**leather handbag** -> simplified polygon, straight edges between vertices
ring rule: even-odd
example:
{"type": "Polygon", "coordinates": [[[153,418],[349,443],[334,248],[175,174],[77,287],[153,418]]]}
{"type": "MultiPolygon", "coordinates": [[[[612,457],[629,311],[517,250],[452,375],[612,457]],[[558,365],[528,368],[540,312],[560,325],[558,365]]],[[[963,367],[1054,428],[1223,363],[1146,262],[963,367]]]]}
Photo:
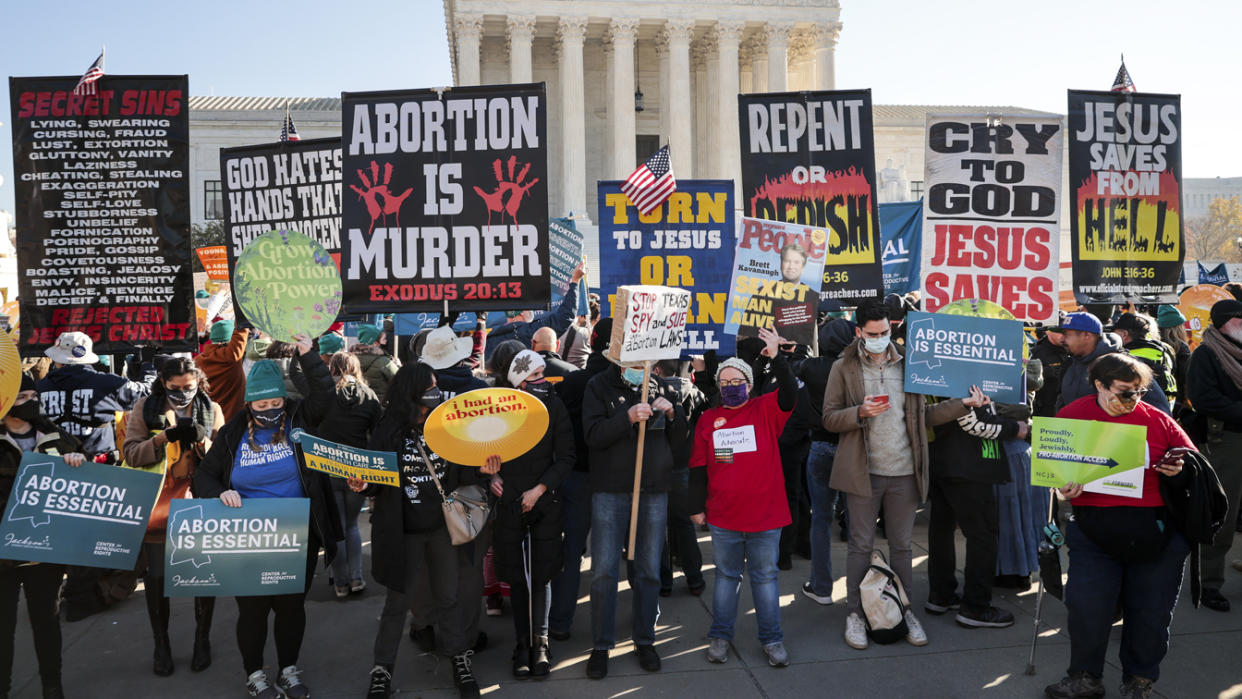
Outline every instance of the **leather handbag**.
{"type": "Polygon", "coordinates": [[[447,494],[443,490],[433,464],[420,442],[416,445],[432,477],[434,483],[441,496],[446,525],[453,545],[461,545],[473,541],[488,522],[493,508],[487,492],[483,487],[476,485],[462,486],[447,494]]]}

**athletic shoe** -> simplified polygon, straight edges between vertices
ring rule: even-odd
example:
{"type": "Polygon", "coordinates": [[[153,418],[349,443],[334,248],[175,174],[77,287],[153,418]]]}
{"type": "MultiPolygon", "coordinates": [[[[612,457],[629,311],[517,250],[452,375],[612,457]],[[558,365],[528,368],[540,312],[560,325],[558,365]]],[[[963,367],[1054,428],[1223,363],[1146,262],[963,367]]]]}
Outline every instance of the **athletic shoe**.
{"type": "Polygon", "coordinates": [[[910,610],[905,611],[905,619],[908,629],[906,640],[911,644],[915,646],[925,646],[928,642],[928,638],[921,624],[910,610]]]}
{"type": "Polygon", "coordinates": [[[489,616],[501,616],[503,613],[504,604],[503,597],[500,593],[495,593],[487,597],[486,606],[486,614],[489,616]]]}
{"type": "Polygon", "coordinates": [[[1148,699],[1151,695],[1153,691],[1153,681],[1149,679],[1135,676],[1132,676],[1127,679],[1125,679],[1120,687],[1120,694],[1123,699],[1148,699]]]}
{"type": "Polygon", "coordinates": [[[817,595],[809,581],[804,583],[801,589],[804,595],[817,603],[825,606],[834,604],[830,593],[827,595],[817,595]]]}
{"type": "Polygon", "coordinates": [[[586,673],[589,679],[602,679],[606,677],[608,665],[609,651],[605,649],[594,649],[589,657],[586,667],[586,673]]]}
{"type": "Polygon", "coordinates": [[[435,652],[436,644],[436,637],[434,627],[430,625],[422,628],[415,628],[412,622],[410,629],[409,635],[416,645],[422,652],[427,653],[435,652]]]}
{"type": "Polygon", "coordinates": [[[268,679],[264,670],[258,670],[248,676],[246,686],[249,696],[258,699],[281,699],[282,695],[279,689],[269,684],[268,679]]]}
{"type": "Polygon", "coordinates": [[[709,641],[709,646],[706,653],[708,662],[720,664],[727,662],[729,641],[721,638],[711,638],[709,641]]]}
{"type": "Polygon", "coordinates": [[[764,646],[764,651],[767,657],[768,663],[771,667],[782,668],[789,666],[789,658],[788,653],[782,642],[776,642],[764,646]]]}
{"type": "Polygon", "coordinates": [[[334,586],[334,592],[337,599],[343,599],[348,597],[350,590],[348,586],[334,586]]]}
{"type": "Polygon", "coordinates": [[[371,671],[370,675],[367,699],[388,699],[391,695],[391,685],[392,675],[390,670],[381,665],[375,665],[371,671]]]}
{"type": "Polygon", "coordinates": [[[359,580],[355,580],[350,583],[349,590],[352,593],[359,593],[363,592],[366,588],[366,582],[360,579],[359,580]]]}
{"type": "Polygon", "coordinates": [[[847,618],[844,636],[847,644],[854,649],[863,650],[868,647],[868,642],[865,624],[859,613],[851,613],[847,618]]]}
{"type": "Polygon", "coordinates": [[[454,676],[454,681],[459,691],[459,696],[465,699],[473,699],[480,696],[480,688],[472,673],[472,659],[473,651],[469,650],[452,657],[454,676]]]}
{"type": "Polygon", "coordinates": [[[653,645],[636,645],[635,653],[638,657],[639,663],[643,670],[650,672],[658,672],[661,668],[661,662],[658,654],[653,645]]]}
{"type": "Polygon", "coordinates": [[[955,593],[949,598],[944,600],[939,600],[933,599],[930,595],[924,606],[926,612],[933,615],[942,615],[949,611],[959,609],[961,605],[961,599],[959,595],[955,593]]]}
{"type": "Polygon", "coordinates": [[[966,628],[1005,628],[1013,625],[1015,621],[1012,613],[992,606],[979,609],[963,606],[955,617],[956,623],[966,628]]]}
{"type": "Polygon", "coordinates": [[[1086,699],[1096,697],[1103,697],[1105,693],[1105,688],[1100,680],[1085,672],[1078,672],[1065,677],[1059,682],[1045,688],[1045,695],[1050,699],[1086,699]]]}
{"type": "Polygon", "coordinates": [[[309,688],[301,682],[300,677],[301,671],[293,664],[282,669],[277,682],[278,687],[287,699],[308,699],[311,695],[309,688]]]}

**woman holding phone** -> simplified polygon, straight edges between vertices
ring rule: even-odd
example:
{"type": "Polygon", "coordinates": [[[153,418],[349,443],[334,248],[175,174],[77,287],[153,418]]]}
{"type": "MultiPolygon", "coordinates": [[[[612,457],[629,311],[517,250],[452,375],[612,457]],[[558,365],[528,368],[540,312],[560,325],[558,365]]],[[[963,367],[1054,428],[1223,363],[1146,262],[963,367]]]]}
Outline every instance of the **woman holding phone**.
{"type": "Polygon", "coordinates": [[[1056,699],[1104,696],[1102,677],[1110,634],[1118,607],[1123,611],[1124,623],[1121,639],[1122,697],[1149,697],[1169,644],[1169,629],[1190,546],[1169,517],[1161,492],[1161,481],[1183,479],[1181,455],[1195,446],[1174,419],[1140,400],[1152,378],[1150,367],[1126,353],[1110,353],[1093,360],[1087,374],[1096,392],[1068,404],[1057,417],[1146,427],[1148,465],[1143,472],[1141,497],[1125,497],[1085,491],[1083,485],[1071,481],[1057,491],[1073,503],[1074,516],[1066,531],[1069,554],[1068,579],[1065,590],[1071,644],[1068,676],[1044,689],[1047,696],[1056,699]]]}

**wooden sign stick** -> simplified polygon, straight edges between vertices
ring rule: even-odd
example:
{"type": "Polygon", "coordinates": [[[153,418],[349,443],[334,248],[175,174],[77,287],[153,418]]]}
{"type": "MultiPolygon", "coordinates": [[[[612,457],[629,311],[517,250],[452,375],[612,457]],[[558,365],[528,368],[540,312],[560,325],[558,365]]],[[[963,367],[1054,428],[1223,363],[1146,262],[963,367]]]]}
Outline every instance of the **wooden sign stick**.
{"type": "MultiPolygon", "coordinates": [[[[636,535],[644,451],[645,437],[647,421],[642,421],[639,426],[634,481],[632,497],[627,554],[627,559],[633,561],[635,556],[636,535]]],[[[647,403],[649,398],[650,363],[646,363],[644,370],[641,397],[641,403],[647,403]]]]}

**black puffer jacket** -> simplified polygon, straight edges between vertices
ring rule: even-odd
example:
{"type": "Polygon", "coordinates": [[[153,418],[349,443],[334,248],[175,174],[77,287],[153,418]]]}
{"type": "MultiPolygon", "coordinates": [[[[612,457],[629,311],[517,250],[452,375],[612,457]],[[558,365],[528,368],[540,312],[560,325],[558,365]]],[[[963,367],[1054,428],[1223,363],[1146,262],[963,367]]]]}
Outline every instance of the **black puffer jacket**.
{"type": "Polygon", "coordinates": [[[520,498],[521,494],[539,484],[543,484],[548,491],[539,500],[550,499],[565,477],[572,469],[575,457],[574,442],[570,417],[562,401],[552,394],[545,402],[549,415],[549,425],[541,441],[520,457],[503,463],[499,474],[503,481],[503,495],[500,500],[500,507],[511,509],[514,502],[520,498]]]}
{"type": "MultiPolygon", "coordinates": [[[[587,386],[583,401],[582,416],[583,430],[591,452],[590,480],[593,492],[628,493],[633,489],[637,452],[638,424],[630,422],[628,410],[642,400],[641,390],[625,381],[620,367],[614,367],[592,378],[587,386]]],[[[689,449],[689,428],[685,411],[676,392],[666,384],[653,377],[649,384],[648,404],[662,397],[673,405],[674,418],[663,418],[663,429],[653,429],[662,413],[656,412],[648,422],[646,431],[641,486],[641,493],[667,493],[670,487],[675,452],[689,449]]]]}
{"type": "MultiPolygon", "coordinates": [[[[231,488],[231,476],[238,448],[243,448],[248,428],[249,410],[243,410],[220,429],[212,446],[194,473],[193,492],[198,498],[215,498],[231,488]]],[[[303,489],[310,500],[310,521],[312,532],[324,546],[326,562],[330,563],[336,554],[335,542],[343,540],[343,533],[330,483],[330,477],[324,473],[306,468],[300,444],[296,440],[290,439],[298,463],[303,489]]],[[[333,399],[333,381],[327,367],[317,353],[311,352],[297,358],[308,381],[310,397],[307,401],[285,400],[285,433],[293,438],[297,430],[306,430],[318,435],[317,431],[333,399]]]]}
{"type": "Polygon", "coordinates": [[[365,448],[370,436],[383,413],[378,397],[369,387],[352,381],[336,390],[315,433],[319,438],[354,447],[365,448]]]}

